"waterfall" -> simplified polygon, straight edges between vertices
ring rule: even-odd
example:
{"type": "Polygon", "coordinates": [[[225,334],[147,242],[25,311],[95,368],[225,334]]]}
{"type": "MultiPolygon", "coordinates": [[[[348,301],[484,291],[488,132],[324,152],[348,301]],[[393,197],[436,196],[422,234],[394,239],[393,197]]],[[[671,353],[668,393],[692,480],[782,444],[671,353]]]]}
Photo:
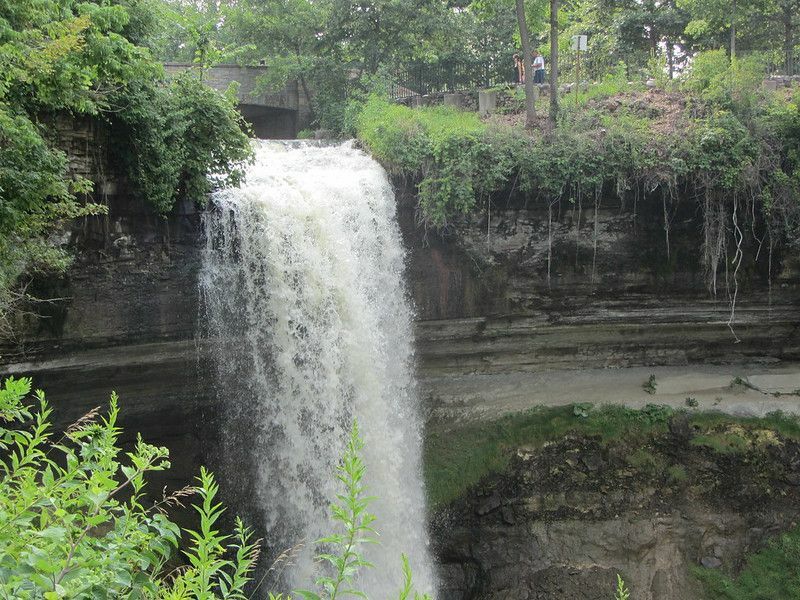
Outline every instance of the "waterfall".
{"type": "Polygon", "coordinates": [[[396,219],[394,195],[385,171],[351,143],[335,145],[257,141],[255,160],[242,187],[218,192],[205,219],[206,244],[200,282],[217,385],[224,410],[222,421],[227,477],[262,520],[271,547],[280,550],[305,542],[283,579],[292,588],[311,588],[320,567],[312,561],[315,540],[334,531],[328,508],[340,489],[333,475],[355,418],[365,441],[366,483],[380,544],[362,546],[364,557],[375,565],[359,577],[358,586],[373,599],[396,597],[402,580],[401,553],[408,554],[418,591],[435,592],[433,570],[428,548],[421,466],[422,425],[413,375],[412,314],[403,284],[404,252],[396,219]]]}

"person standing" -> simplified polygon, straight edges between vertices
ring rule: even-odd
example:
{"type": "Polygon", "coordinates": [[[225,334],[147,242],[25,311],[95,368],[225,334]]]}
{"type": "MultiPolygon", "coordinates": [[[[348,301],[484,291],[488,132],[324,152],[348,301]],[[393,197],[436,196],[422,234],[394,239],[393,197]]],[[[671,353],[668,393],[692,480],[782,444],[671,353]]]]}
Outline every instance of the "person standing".
{"type": "Polygon", "coordinates": [[[525,78],[525,70],[524,63],[520,55],[515,53],[513,56],[518,78],[517,83],[524,84],[525,78]]]}
{"type": "Polygon", "coordinates": [[[543,84],[545,80],[545,62],[544,58],[538,51],[534,51],[533,54],[533,64],[532,64],[534,72],[534,83],[543,84]]]}

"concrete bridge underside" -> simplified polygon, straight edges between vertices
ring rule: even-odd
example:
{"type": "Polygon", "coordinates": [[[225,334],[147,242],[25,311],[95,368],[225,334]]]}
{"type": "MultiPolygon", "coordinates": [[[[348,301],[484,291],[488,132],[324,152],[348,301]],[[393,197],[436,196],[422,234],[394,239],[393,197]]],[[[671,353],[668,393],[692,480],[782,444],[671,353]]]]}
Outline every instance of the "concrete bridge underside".
{"type": "MultiPolygon", "coordinates": [[[[252,126],[254,137],[266,139],[291,139],[297,136],[298,131],[309,126],[311,118],[311,110],[306,97],[300,90],[297,81],[289,81],[283,89],[264,91],[259,83],[268,72],[268,66],[256,66],[219,65],[205,70],[203,74],[204,82],[211,87],[220,91],[226,91],[232,82],[238,83],[237,97],[239,102],[238,107],[243,117],[252,126]]],[[[181,63],[167,63],[164,68],[168,73],[175,74],[191,68],[193,65],[181,63]]]]}

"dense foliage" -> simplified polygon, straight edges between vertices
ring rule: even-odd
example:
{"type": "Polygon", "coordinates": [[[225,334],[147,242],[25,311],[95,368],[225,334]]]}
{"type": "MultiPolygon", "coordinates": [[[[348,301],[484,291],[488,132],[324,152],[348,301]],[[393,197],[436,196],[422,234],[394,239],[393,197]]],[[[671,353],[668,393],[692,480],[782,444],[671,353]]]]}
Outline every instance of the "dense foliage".
{"type": "Polygon", "coordinates": [[[69,263],[69,255],[52,234],[65,222],[77,216],[104,212],[104,207],[90,200],[91,183],[69,172],[67,158],[51,132],[59,115],[88,116],[107,124],[124,174],[132,184],[132,190],[165,214],[180,196],[200,199],[209,186],[207,173],[216,174],[216,184],[235,183],[241,174],[236,165],[249,156],[249,147],[231,100],[208,89],[189,76],[166,82],[162,67],[143,45],[155,24],[150,13],[152,2],[123,0],[84,2],[65,0],[22,0],[0,4],[0,335],[9,333],[9,308],[26,294],[18,282],[23,274],[39,270],[63,270],[69,263]]]}
{"type": "Polygon", "coordinates": [[[98,407],[69,427],[59,439],[54,438],[49,419],[52,412],[42,392],[36,392],[37,407],[32,410],[26,401],[32,385],[29,379],[7,379],[0,391],[0,447],[4,456],[0,469],[0,593],[7,598],[90,598],[94,597],[135,598],[244,598],[243,591],[258,555],[258,548],[239,519],[233,536],[221,534],[213,527],[223,511],[215,499],[219,489],[210,473],[202,469],[196,487],[183,489],[155,503],[147,502],[145,483],[146,474],[168,468],[168,450],[138,440],[134,449],[120,457],[117,396],[112,395],[108,413],[102,416],[98,407]],[[181,529],[166,517],[165,510],[180,505],[183,498],[198,494],[199,529],[185,531],[190,543],[183,549],[187,567],[176,570],[166,568],[181,538],[181,529]]]}
{"type": "MultiPolygon", "coordinates": [[[[346,132],[350,124],[343,110],[347,99],[365,90],[376,74],[388,75],[399,88],[422,93],[428,88],[482,87],[516,80],[513,54],[521,49],[513,0],[372,0],[364,3],[347,0],[236,0],[186,2],[182,0],[169,0],[169,9],[155,46],[164,59],[199,63],[232,62],[269,65],[264,87],[280,87],[289,79],[297,79],[315,110],[315,126],[346,132]]],[[[562,4],[555,18],[561,32],[557,39],[562,80],[574,81],[577,55],[571,48],[572,35],[589,35],[589,47],[583,58],[583,76],[598,81],[622,64],[627,80],[671,77],[686,71],[698,51],[725,48],[730,55],[741,56],[758,53],[771,68],[794,74],[798,50],[799,0],[759,0],[743,3],[732,0],[652,0],[640,1],[578,0],[562,4]]],[[[550,3],[546,0],[524,0],[524,9],[533,47],[551,61],[548,20],[550,3]]]]}
{"type": "Polygon", "coordinates": [[[373,96],[365,103],[357,121],[357,135],[377,158],[396,171],[418,180],[421,214],[425,224],[445,228],[450,220],[501,197],[506,201],[511,190],[525,198],[525,203],[597,205],[605,194],[615,194],[634,211],[636,198],[647,196],[664,204],[665,244],[669,244],[669,216],[680,197],[694,199],[704,220],[703,263],[707,270],[709,289],[715,289],[720,261],[727,255],[736,269],[742,260],[739,249],[745,235],[769,251],[781,244],[800,247],[800,169],[797,132],[800,125],[800,92],[768,93],[761,88],[763,65],[755,57],[731,61],[720,50],[698,55],[694,69],[676,86],[646,94],[633,91],[622,76],[611,75],[576,108],[568,105],[555,127],[531,135],[501,119],[481,121],[477,116],[438,108],[413,110],[373,96]]]}
{"type": "Polygon", "coordinates": [[[129,81],[116,99],[121,108],[110,121],[110,136],[123,142],[114,146],[112,158],[116,158],[138,194],[163,214],[169,213],[178,198],[187,198],[203,203],[212,186],[235,185],[243,178],[242,164],[249,159],[251,150],[239,116],[235,109],[235,95],[225,98],[199,80],[198,72],[188,71],[162,84],[138,80],[129,81]]]}
{"type": "MultiPolygon", "coordinates": [[[[132,451],[123,452],[119,445],[118,398],[112,394],[107,414],[97,407],[73,424],[56,440],[50,423],[51,411],[43,392],[37,390],[30,406],[31,380],[8,378],[0,388],[0,536],[0,597],[17,599],[96,598],[146,598],[170,600],[244,600],[252,590],[245,591],[259,557],[260,543],[253,540],[251,532],[237,517],[233,534],[222,534],[217,528],[224,509],[216,499],[219,489],[211,473],[201,468],[196,484],[157,499],[145,488],[148,474],[169,468],[168,449],[147,444],[139,437],[132,451]],[[181,529],[167,515],[195,495],[200,501],[193,505],[199,521],[198,529],[181,529]]],[[[331,567],[316,583],[317,591],[296,592],[298,596],[312,600],[327,600],[356,595],[354,577],[368,565],[359,549],[375,535],[364,483],[365,467],[360,454],[363,444],[355,425],[336,475],[342,485],[341,504],[332,505],[332,517],[339,530],[318,542],[326,551],[318,557],[331,567]]],[[[408,561],[401,556],[405,584],[398,594],[399,600],[429,598],[415,593],[408,561]]],[[[280,594],[268,595],[275,600],[285,597],[280,594]]]]}

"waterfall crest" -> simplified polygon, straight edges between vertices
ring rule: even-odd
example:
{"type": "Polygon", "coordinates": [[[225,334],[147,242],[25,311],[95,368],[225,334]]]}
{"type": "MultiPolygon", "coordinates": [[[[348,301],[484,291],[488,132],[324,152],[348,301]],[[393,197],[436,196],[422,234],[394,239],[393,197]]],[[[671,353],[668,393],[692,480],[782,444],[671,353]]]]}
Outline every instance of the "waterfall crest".
{"type": "Polygon", "coordinates": [[[224,406],[225,468],[238,470],[251,507],[259,512],[273,548],[285,548],[304,541],[305,547],[286,577],[288,586],[308,588],[315,578],[313,541],[333,531],[328,508],[338,489],[333,475],[354,419],[358,420],[365,443],[368,494],[378,497],[371,506],[381,544],[362,547],[365,557],[375,565],[361,576],[358,583],[371,599],[394,597],[401,584],[401,552],[409,556],[418,590],[435,592],[426,531],[425,504],[421,473],[421,420],[413,375],[412,314],[403,284],[404,253],[397,224],[393,191],[384,169],[350,143],[323,146],[307,143],[258,141],[255,160],[242,187],[217,193],[205,222],[206,241],[200,283],[220,396],[224,406]]]}

